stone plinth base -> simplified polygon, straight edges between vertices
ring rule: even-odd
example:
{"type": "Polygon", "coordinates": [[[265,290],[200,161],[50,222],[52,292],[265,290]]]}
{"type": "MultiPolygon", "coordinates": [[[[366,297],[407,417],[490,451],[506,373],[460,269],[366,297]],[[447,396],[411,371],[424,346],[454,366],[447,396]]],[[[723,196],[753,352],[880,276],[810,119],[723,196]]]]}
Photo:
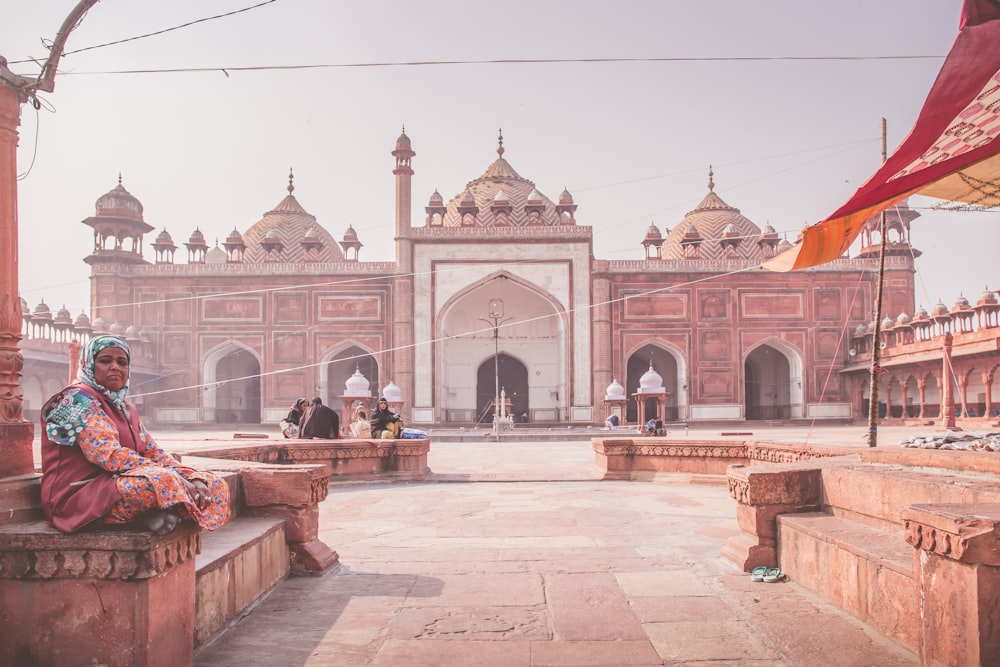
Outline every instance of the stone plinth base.
{"type": "Polygon", "coordinates": [[[200,530],[192,524],[183,523],[170,535],[159,537],[148,532],[117,530],[63,534],[41,522],[0,527],[0,657],[0,664],[36,664],[40,665],[97,664],[112,666],[167,666],[191,664],[193,652],[195,557],[200,548],[200,530]]]}
{"type": "Polygon", "coordinates": [[[34,464],[32,444],[34,432],[34,423],[24,421],[22,422],[6,423],[0,422],[0,466],[0,479],[8,477],[30,474],[34,472],[34,464]]]}

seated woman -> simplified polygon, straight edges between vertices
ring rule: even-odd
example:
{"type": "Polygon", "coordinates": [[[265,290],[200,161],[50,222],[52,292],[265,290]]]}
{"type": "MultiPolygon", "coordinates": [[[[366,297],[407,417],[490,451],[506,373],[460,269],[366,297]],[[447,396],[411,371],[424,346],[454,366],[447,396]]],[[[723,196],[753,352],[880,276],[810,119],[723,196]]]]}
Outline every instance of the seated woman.
{"type": "Polygon", "coordinates": [[[280,422],[281,430],[285,438],[298,438],[299,432],[299,428],[305,409],[309,402],[306,398],[299,398],[294,403],[285,419],[280,422]]]}
{"type": "Polygon", "coordinates": [[[136,407],[126,400],[129,385],[130,351],[126,342],[117,336],[101,335],[90,340],[81,355],[77,381],[50,398],[41,409],[42,443],[42,470],[41,497],[44,510],[51,524],[62,532],[74,532],[94,523],[123,524],[138,521],[157,535],[164,535],[172,531],[182,519],[191,520],[209,531],[219,527],[229,519],[229,489],[222,477],[183,466],[158,447],[139,419],[136,407]]]}
{"type": "Polygon", "coordinates": [[[358,409],[355,415],[355,420],[351,423],[350,428],[351,437],[355,438],[364,439],[371,438],[372,436],[371,424],[367,419],[366,414],[363,409],[358,409]]]}
{"type": "Polygon", "coordinates": [[[372,437],[380,439],[394,439],[400,436],[402,426],[402,422],[399,417],[389,408],[387,399],[383,397],[378,400],[377,407],[372,413],[370,422],[372,437]]]}

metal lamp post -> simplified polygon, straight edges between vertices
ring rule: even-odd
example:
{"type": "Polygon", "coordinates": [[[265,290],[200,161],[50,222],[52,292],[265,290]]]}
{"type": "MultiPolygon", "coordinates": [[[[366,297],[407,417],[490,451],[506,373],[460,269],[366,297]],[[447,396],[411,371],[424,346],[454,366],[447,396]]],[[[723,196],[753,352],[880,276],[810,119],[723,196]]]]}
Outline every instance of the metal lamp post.
{"type": "Polygon", "coordinates": [[[494,356],[495,368],[495,386],[493,428],[495,434],[499,434],[500,415],[499,411],[500,397],[499,370],[499,327],[502,323],[514,318],[504,318],[503,301],[499,298],[491,298],[489,301],[489,314],[487,318],[478,318],[491,325],[493,329],[493,333],[495,352],[494,356]]]}

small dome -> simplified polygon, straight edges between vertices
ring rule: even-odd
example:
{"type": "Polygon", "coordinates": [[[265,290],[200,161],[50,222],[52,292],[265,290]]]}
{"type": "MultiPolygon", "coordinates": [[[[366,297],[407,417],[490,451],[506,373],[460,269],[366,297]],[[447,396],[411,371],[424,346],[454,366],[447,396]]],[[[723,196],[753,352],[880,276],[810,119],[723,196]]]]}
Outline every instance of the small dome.
{"type": "Polygon", "coordinates": [[[350,224],[344,234],[343,240],[346,242],[351,241],[357,241],[358,237],[357,232],[350,224]]]}
{"type": "Polygon", "coordinates": [[[639,393],[662,393],[664,390],[662,377],[655,371],[650,361],[650,368],[640,377],[639,384],[639,393]]]}
{"type": "Polygon", "coordinates": [[[874,332],[875,328],[875,321],[873,320],[868,323],[867,327],[867,331],[870,332],[874,332]]]}
{"type": "Polygon", "coordinates": [[[96,216],[116,216],[139,221],[143,221],[143,207],[139,200],[128,192],[123,186],[119,176],[119,183],[115,188],[99,198],[95,204],[96,216]]]}
{"type": "Polygon", "coordinates": [[[961,294],[955,302],[952,309],[953,311],[958,310],[962,310],[970,308],[970,304],[968,300],[964,297],[965,296],[961,294]]]}
{"type": "Polygon", "coordinates": [[[910,323],[911,319],[909,315],[904,312],[899,314],[896,319],[896,325],[905,325],[910,323]]]}
{"type": "Polygon", "coordinates": [[[192,233],[188,241],[189,245],[205,245],[205,238],[203,233],[197,227],[192,233]]]}
{"type": "Polygon", "coordinates": [[[158,235],[155,240],[155,244],[160,245],[174,245],[173,242],[172,237],[166,229],[165,227],[158,235]]]}
{"type": "Polygon", "coordinates": [[[762,235],[776,234],[775,228],[768,223],[766,223],[762,230],[762,235]]]}
{"type": "Polygon", "coordinates": [[[344,396],[351,397],[359,397],[371,398],[370,383],[361,373],[358,367],[355,372],[345,383],[345,391],[344,396]]]}
{"type": "Polygon", "coordinates": [[[940,316],[949,314],[949,310],[943,303],[940,299],[939,300],[932,310],[932,316],[940,316]]]}
{"type": "Polygon", "coordinates": [[[724,235],[728,235],[739,234],[734,224],[730,222],[731,223],[727,224],[723,231],[724,235]]]}
{"type": "Polygon", "coordinates": [[[915,320],[927,319],[929,316],[928,312],[921,304],[916,311],[914,317],[915,320]]]}
{"type": "Polygon", "coordinates": [[[473,194],[470,190],[466,189],[463,194],[461,200],[461,206],[475,206],[475,198],[473,194]]]}
{"type": "Polygon", "coordinates": [[[984,290],[977,300],[977,305],[990,305],[997,304],[998,300],[996,294],[987,287],[984,290]]]}
{"type": "Polygon", "coordinates": [[[126,338],[134,338],[139,336],[139,331],[138,327],[134,325],[131,325],[126,328],[125,333],[126,338]]]}
{"type": "Polygon", "coordinates": [[[110,327],[110,332],[111,334],[120,336],[124,334],[125,330],[125,325],[119,322],[114,322],[110,327]]]}
{"type": "Polygon", "coordinates": [[[574,204],[573,196],[565,187],[564,190],[560,193],[559,198],[559,204],[574,204]]]}
{"type": "Polygon", "coordinates": [[[402,403],[402,394],[401,389],[390,380],[388,384],[383,389],[382,396],[390,403],[402,403]]]}
{"type": "Polygon", "coordinates": [[[34,317],[40,319],[52,319],[52,314],[50,309],[48,305],[42,300],[35,308],[33,312],[34,317]]]}
{"type": "Polygon", "coordinates": [[[501,189],[496,194],[494,197],[494,201],[498,203],[509,203],[509,198],[507,194],[501,189]]]}
{"type": "Polygon", "coordinates": [[[788,239],[782,239],[778,244],[776,248],[779,253],[787,250],[793,247],[791,243],[786,240],[788,239]]]}
{"type": "Polygon", "coordinates": [[[74,325],[79,328],[90,327],[91,323],[89,318],[83,311],[74,319],[74,325]]]}
{"type": "Polygon", "coordinates": [[[865,325],[860,324],[855,328],[854,332],[856,336],[862,336],[867,333],[867,329],[865,325]]]}
{"type": "Polygon", "coordinates": [[[243,244],[243,238],[241,234],[235,226],[234,228],[229,234],[226,239],[226,243],[235,244],[243,244]]]}
{"type": "Polygon", "coordinates": [[[319,237],[317,230],[314,228],[310,228],[304,233],[304,238],[309,240],[318,239],[319,237]]]}
{"type": "Polygon", "coordinates": [[[276,240],[280,241],[280,235],[276,229],[270,229],[265,235],[264,239],[271,241],[276,240]]]}
{"type": "Polygon", "coordinates": [[[893,327],[895,323],[891,317],[887,317],[883,319],[881,326],[882,329],[888,329],[893,327]]]}
{"type": "Polygon", "coordinates": [[[660,230],[655,224],[651,223],[647,229],[645,236],[645,240],[661,240],[662,236],[660,230]]]}
{"type": "Polygon", "coordinates": [[[544,199],[543,198],[536,188],[533,188],[527,197],[527,201],[531,203],[540,202],[544,199]]]}
{"type": "Polygon", "coordinates": [[[228,256],[225,250],[224,250],[217,245],[207,251],[205,259],[206,264],[218,265],[219,264],[225,264],[228,260],[228,256]]]}
{"type": "Polygon", "coordinates": [[[444,202],[443,197],[436,188],[434,192],[430,197],[429,202],[429,206],[436,207],[443,206],[444,202]]]}
{"type": "Polygon", "coordinates": [[[615,379],[613,379],[612,383],[607,386],[606,391],[605,400],[626,400],[626,395],[624,387],[615,379]]]}
{"type": "Polygon", "coordinates": [[[404,130],[399,136],[396,141],[395,150],[399,151],[400,150],[411,151],[411,143],[410,138],[406,135],[404,130]]]}
{"type": "Polygon", "coordinates": [[[100,332],[107,330],[107,323],[102,317],[98,317],[93,320],[92,325],[94,330],[100,332]]]}
{"type": "Polygon", "coordinates": [[[55,320],[56,323],[72,324],[72,316],[69,310],[64,306],[60,309],[59,309],[56,315],[55,320]]]}

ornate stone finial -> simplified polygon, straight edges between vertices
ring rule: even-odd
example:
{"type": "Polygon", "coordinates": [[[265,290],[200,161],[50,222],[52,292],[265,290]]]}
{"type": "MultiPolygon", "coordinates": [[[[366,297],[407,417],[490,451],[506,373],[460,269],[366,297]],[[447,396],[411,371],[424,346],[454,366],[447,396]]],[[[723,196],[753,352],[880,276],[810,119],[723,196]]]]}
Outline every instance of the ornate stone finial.
{"type": "Polygon", "coordinates": [[[404,134],[405,134],[405,123],[403,123],[401,133],[404,134]]]}
{"type": "Polygon", "coordinates": [[[119,172],[118,179],[118,185],[122,185],[122,174],[123,173],[119,172]]]}
{"type": "Polygon", "coordinates": [[[714,191],[714,181],[713,179],[714,173],[710,164],[708,175],[709,176],[708,187],[710,191],[714,191]]]}
{"type": "Polygon", "coordinates": [[[293,193],[294,189],[293,181],[294,177],[292,168],[290,166],[289,175],[289,183],[287,189],[290,195],[293,193]]]}
{"type": "Polygon", "coordinates": [[[497,153],[501,158],[505,151],[503,147],[503,143],[502,128],[500,128],[498,132],[499,132],[498,139],[498,146],[497,153]]]}

